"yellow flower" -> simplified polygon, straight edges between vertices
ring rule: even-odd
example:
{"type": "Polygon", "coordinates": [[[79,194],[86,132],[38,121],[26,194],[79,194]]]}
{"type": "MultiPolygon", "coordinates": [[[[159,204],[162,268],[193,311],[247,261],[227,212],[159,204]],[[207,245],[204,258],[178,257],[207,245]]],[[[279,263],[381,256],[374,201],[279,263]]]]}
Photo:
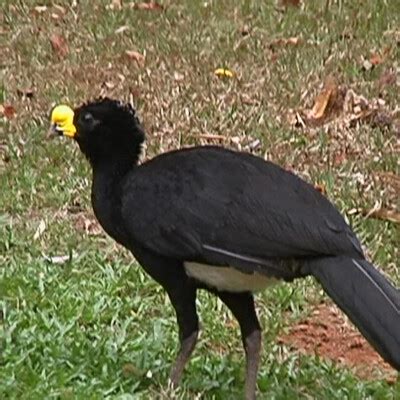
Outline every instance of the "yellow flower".
{"type": "Polygon", "coordinates": [[[219,68],[214,71],[215,76],[222,77],[232,78],[234,76],[234,72],[228,69],[224,68],[219,68]]]}

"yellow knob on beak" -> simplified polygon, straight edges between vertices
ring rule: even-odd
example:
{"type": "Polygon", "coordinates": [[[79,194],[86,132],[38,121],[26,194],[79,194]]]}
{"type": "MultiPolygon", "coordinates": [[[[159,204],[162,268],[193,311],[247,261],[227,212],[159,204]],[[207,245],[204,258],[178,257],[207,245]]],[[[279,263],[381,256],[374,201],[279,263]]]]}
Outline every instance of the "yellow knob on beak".
{"type": "Polygon", "coordinates": [[[74,138],[76,134],[76,128],[73,122],[74,116],[74,112],[70,106],[64,105],[58,105],[52,110],[51,117],[51,129],[52,133],[69,137],[74,138]]]}

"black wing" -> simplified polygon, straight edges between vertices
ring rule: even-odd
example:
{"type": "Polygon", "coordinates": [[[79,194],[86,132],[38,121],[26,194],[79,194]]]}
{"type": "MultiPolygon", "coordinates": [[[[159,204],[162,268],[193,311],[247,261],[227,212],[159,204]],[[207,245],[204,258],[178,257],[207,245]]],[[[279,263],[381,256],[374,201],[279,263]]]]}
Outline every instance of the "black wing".
{"type": "Polygon", "coordinates": [[[245,270],[257,268],[276,275],[282,275],[282,268],[277,261],[326,255],[362,255],[360,244],[340,214],[327,199],[310,185],[294,175],[273,164],[248,154],[235,152],[213,147],[200,147],[164,154],[141,166],[126,180],[122,202],[122,212],[127,231],[143,246],[162,255],[187,261],[196,261],[219,265],[229,265],[245,270]]]}

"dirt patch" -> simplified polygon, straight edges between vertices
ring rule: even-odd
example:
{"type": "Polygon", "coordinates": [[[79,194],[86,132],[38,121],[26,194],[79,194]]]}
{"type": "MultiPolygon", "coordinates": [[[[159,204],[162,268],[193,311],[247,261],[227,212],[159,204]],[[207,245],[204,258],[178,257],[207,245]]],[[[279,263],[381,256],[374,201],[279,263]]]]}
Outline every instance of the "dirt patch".
{"type": "Polygon", "coordinates": [[[316,306],[314,310],[307,319],[301,321],[291,328],[288,334],[280,336],[279,342],[305,354],[316,354],[321,357],[327,358],[331,360],[351,368],[357,375],[363,379],[385,379],[390,383],[394,383],[397,378],[397,372],[379,356],[369,344],[353,326],[344,318],[343,314],[337,307],[332,304],[323,303],[316,306]]]}

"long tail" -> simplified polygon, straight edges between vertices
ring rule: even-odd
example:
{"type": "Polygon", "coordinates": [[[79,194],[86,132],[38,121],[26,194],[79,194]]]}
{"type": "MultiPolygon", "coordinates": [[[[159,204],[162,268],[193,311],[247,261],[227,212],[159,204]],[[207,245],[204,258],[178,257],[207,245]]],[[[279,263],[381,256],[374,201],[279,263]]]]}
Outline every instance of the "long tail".
{"type": "Polygon", "coordinates": [[[400,372],[400,291],[397,289],[366,260],[354,259],[346,257],[331,257],[315,260],[309,264],[310,272],[320,283],[326,292],[345,313],[380,355],[396,369],[400,372]]]}

